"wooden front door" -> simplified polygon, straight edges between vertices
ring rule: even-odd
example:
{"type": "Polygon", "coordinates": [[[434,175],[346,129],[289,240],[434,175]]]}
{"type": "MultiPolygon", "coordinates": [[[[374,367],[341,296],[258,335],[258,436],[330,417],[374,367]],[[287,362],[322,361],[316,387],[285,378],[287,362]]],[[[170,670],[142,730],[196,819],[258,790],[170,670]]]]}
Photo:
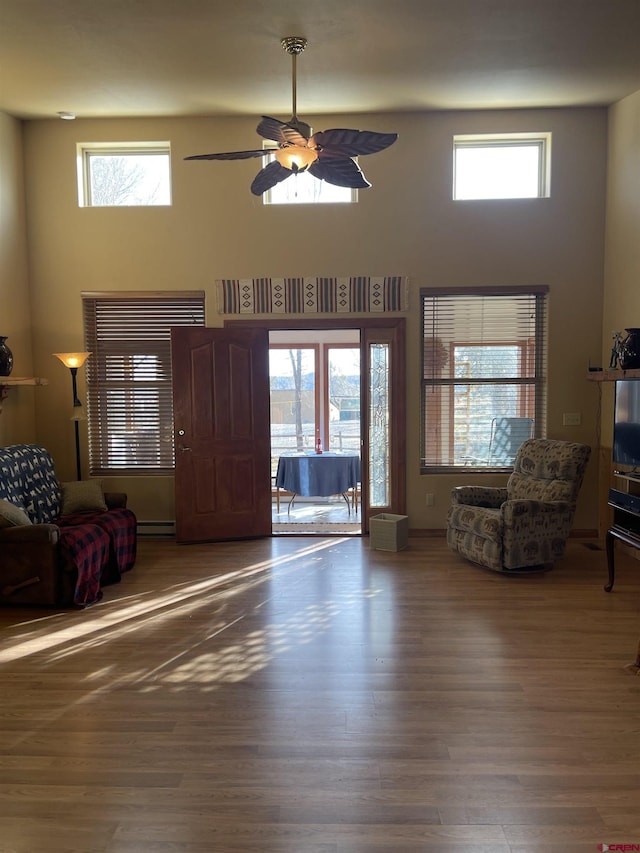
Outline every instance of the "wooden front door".
{"type": "Polygon", "coordinates": [[[181,327],[172,329],[172,350],[174,429],[176,446],[175,493],[177,541],[183,543],[260,537],[271,535],[270,428],[268,345],[268,332],[263,329],[220,329],[181,327]]]}

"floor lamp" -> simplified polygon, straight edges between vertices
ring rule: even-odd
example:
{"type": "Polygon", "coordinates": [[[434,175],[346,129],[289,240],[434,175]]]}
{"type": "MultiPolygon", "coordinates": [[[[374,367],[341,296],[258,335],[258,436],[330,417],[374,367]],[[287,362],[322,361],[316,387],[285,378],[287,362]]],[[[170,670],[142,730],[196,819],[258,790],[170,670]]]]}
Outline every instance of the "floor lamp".
{"type": "Polygon", "coordinates": [[[81,402],[78,398],[77,391],[77,374],[78,368],[82,366],[91,354],[90,352],[72,352],[68,353],[53,353],[70,371],[72,379],[73,405],[73,412],[71,418],[74,422],[75,432],[75,444],[76,458],[77,480],[81,481],[81,464],[79,430],[79,421],[85,419],[84,409],[81,402]]]}

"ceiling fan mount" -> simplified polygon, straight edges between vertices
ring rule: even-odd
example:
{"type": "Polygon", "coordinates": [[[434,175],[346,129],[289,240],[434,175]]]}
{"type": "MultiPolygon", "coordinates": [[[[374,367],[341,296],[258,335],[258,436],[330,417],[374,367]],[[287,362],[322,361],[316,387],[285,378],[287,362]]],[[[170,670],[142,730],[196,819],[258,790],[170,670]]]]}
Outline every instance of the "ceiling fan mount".
{"type": "MultiPolygon", "coordinates": [[[[351,188],[366,188],[371,186],[364,176],[356,161],[356,157],[384,150],[396,141],[398,134],[336,128],[314,134],[308,124],[299,120],[297,115],[296,68],[297,56],[304,51],[307,45],[307,39],[299,36],[289,36],[281,39],[281,46],[292,58],[292,118],[286,123],[264,115],[257,127],[257,132],[262,138],[278,143],[274,159],[261,169],[251,185],[251,192],[255,195],[260,195],[293,174],[307,171],[317,179],[339,186],[351,188]]],[[[245,159],[269,156],[275,152],[272,147],[252,150],[196,155],[184,158],[188,160],[222,160],[245,159]]]]}
{"type": "Polygon", "coordinates": [[[305,50],[308,42],[306,38],[295,36],[289,36],[281,39],[281,44],[284,50],[291,55],[297,56],[305,50]]]}

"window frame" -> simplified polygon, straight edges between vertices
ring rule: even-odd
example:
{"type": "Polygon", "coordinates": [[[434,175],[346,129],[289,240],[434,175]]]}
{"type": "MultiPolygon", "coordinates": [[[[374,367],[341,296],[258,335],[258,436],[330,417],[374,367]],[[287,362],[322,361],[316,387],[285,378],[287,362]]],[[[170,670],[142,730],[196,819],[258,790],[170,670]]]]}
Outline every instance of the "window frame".
{"type": "Polygon", "coordinates": [[[168,207],[172,206],[171,146],[169,141],[137,141],[135,142],[81,142],[76,144],[76,152],[78,195],[78,207],[109,208],[142,207],[168,207]],[[95,156],[167,156],[167,173],[169,200],[160,204],[128,204],[124,205],[110,204],[96,204],[92,203],[91,158],[95,156]]]}
{"type": "Polygon", "coordinates": [[[128,476],[173,475],[175,466],[171,362],[171,327],[176,326],[205,326],[205,296],[203,291],[163,292],[82,292],[82,304],[86,350],[92,353],[86,364],[86,380],[89,457],[90,476],[128,476]],[[136,356],[153,357],[157,368],[140,377],[133,376],[136,356]],[[146,446],[139,451],[131,424],[140,421],[144,430],[146,446]],[[150,447],[155,440],[158,458],[153,464],[150,447]],[[112,445],[115,437],[123,443],[122,450],[114,451],[112,445]],[[132,462],[142,454],[143,463],[132,462]],[[120,454],[124,464],[116,464],[120,454]]]}
{"type": "Polygon", "coordinates": [[[453,138],[453,153],[452,198],[456,202],[490,201],[531,200],[550,197],[551,173],[551,146],[552,136],[551,132],[516,132],[518,133],[462,134],[456,134],[453,138]],[[539,150],[538,165],[537,195],[533,196],[512,195],[506,196],[500,196],[466,197],[457,195],[457,154],[459,149],[480,148],[511,148],[536,146],[539,150]]]}
{"type": "MultiPolygon", "coordinates": [[[[314,383],[312,399],[313,399],[314,417],[313,430],[310,446],[306,449],[311,450],[315,448],[316,436],[320,426],[320,345],[312,342],[306,343],[275,343],[269,342],[269,354],[273,350],[284,351],[304,351],[312,355],[314,383]]],[[[293,445],[276,445],[274,441],[273,427],[274,423],[272,417],[274,404],[272,399],[275,390],[272,386],[272,375],[270,369],[269,373],[271,414],[270,412],[270,443],[272,455],[272,473],[274,477],[279,455],[284,452],[296,451],[297,447],[293,445]],[[278,451],[277,455],[273,455],[274,445],[278,451]]],[[[295,438],[295,435],[291,436],[285,436],[285,438],[295,438]]],[[[285,389],[290,390],[293,394],[294,389],[285,389]]]]}
{"type": "MultiPolygon", "coordinates": [[[[362,373],[361,360],[361,344],[353,342],[325,342],[323,346],[322,361],[324,376],[324,408],[325,418],[324,422],[325,450],[343,452],[344,447],[332,430],[330,414],[331,410],[331,372],[332,352],[339,350],[350,350],[358,352],[358,374],[360,378],[362,373]]],[[[357,420],[359,427],[355,442],[357,446],[351,451],[359,454],[361,449],[362,395],[361,381],[359,381],[359,392],[357,398],[350,398],[358,400],[357,413],[357,420]]]]}
{"type": "Polygon", "coordinates": [[[534,418],[534,437],[545,437],[546,425],[548,301],[548,287],[500,287],[420,289],[421,326],[420,401],[420,474],[471,472],[492,473],[512,470],[503,465],[477,464],[472,457],[461,457],[460,464],[454,464],[456,419],[454,402],[457,386],[465,385],[477,387],[495,385],[521,387],[526,397],[518,401],[518,411],[515,417],[527,415],[534,418]],[[446,324],[434,322],[432,328],[435,334],[428,334],[426,306],[439,298],[447,300],[501,297],[512,297],[516,300],[532,299],[534,303],[534,340],[528,337],[494,340],[469,340],[453,337],[444,346],[440,333],[447,328],[446,324]],[[485,346],[519,347],[520,376],[464,377],[456,374],[455,348],[485,346]],[[448,387],[448,406],[446,416],[437,422],[440,428],[445,420],[448,424],[446,437],[440,439],[440,448],[446,445],[448,458],[444,463],[427,462],[428,432],[434,429],[434,422],[427,422],[428,414],[426,404],[428,389],[440,389],[443,395],[448,387]],[[427,375],[427,354],[435,352],[437,346],[441,347],[450,367],[448,376],[427,375]]]}

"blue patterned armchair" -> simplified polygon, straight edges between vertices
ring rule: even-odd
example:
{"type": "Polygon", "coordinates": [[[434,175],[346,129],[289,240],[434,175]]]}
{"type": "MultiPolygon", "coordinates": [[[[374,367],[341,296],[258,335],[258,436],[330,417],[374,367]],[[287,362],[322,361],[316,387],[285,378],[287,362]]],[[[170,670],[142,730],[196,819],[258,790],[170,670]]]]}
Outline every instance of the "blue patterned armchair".
{"type": "Polygon", "coordinates": [[[588,445],[548,439],[530,439],[523,442],[516,455],[513,471],[505,488],[461,486],[452,489],[452,504],[448,512],[447,541],[449,547],[470,561],[501,572],[529,570],[549,564],[562,557],[571,528],[577,499],[591,451],[588,445]]]}

